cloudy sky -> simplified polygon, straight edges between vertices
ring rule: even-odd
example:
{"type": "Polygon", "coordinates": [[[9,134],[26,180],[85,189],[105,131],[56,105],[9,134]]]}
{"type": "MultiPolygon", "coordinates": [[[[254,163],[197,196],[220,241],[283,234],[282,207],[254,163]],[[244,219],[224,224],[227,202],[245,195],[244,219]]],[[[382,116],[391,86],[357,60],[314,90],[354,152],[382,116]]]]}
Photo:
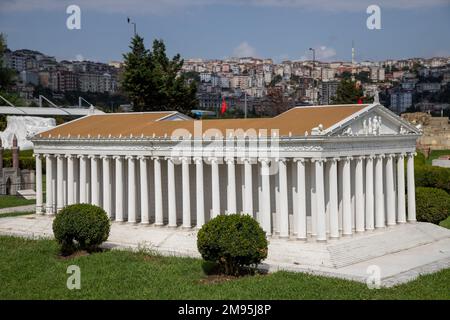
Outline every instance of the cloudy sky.
{"type": "Polygon", "coordinates": [[[100,61],[121,60],[123,53],[127,51],[133,28],[126,22],[129,15],[137,24],[138,33],[144,37],[147,45],[155,38],[164,38],[170,54],[180,53],[184,58],[223,58],[233,56],[251,56],[272,58],[277,61],[312,58],[307,48],[315,47],[318,59],[327,61],[340,60],[350,60],[352,39],[355,44],[357,61],[394,58],[423,57],[450,55],[450,0],[241,0],[62,0],[0,0],[0,32],[7,34],[8,46],[12,49],[30,48],[55,56],[58,59],[86,59],[100,61]],[[66,8],[70,5],[78,5],[81,10],[81,30],[69,30],[66,26],[67,15],[66,8]],[[381,10],[381,30],[369,30],[365,24],[369,15],[366,11],[370,4],[377,4],[381,10]]]}

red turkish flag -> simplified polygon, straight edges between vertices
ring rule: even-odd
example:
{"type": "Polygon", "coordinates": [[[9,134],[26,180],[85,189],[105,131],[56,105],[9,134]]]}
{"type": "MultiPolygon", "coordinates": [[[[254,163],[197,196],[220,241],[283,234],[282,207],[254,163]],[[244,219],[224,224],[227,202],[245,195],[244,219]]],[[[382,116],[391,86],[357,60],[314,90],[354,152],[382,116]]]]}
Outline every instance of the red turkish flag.
{"type": "Polygon", "coordinates": [[[227,106],[226,102],[224,97],[223,96],[221,107],[221,114],[224,114],[226,112],[227,106]]]}

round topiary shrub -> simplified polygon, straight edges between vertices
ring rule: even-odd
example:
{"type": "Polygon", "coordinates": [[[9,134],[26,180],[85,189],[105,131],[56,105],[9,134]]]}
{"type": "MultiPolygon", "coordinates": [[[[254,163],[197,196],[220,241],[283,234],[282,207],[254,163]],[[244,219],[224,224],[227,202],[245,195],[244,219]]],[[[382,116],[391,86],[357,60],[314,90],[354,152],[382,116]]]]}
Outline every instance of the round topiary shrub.
{"type": "Polygon", "coordinates": [[[83,250],[92,251],[96,249],[102,242],[106,241],[109,235],[110,227],[110,221],[105,211],[101,208],[97,206],[88,204],[74,204],[66,207],[57,214],[53,222],[53,231],[55,238],[61,246],[63,254],[69,254],[76,250],[83,250]]]}
{"type": "Polygon", "coordinates": [[[251,269],[267,257],[268,249],[268,244],[265,233],[261,228],[256,220],[248,215],[242,214],[234,214],[230,215],[220,215],[211,220],[207,223],[199,230],[197,238],[197,247],[204,260],[217,263],[220,272],[230,275],[237,275],[242,271],[251,269]]]}
{"type": "Polygon", "coordinates": [[[416,217],[418,221],[434,223],[435,224],[439,224],[439,222],[447,218],[450,214],[450,195],[442,189],[425,187],[416,187],[416,217]]]}

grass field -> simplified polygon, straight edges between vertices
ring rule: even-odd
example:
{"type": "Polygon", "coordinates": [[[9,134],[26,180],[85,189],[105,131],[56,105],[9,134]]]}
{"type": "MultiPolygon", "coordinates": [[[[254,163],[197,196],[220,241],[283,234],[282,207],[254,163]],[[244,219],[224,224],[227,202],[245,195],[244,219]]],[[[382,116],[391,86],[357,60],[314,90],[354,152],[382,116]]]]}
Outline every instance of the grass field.
{"type": "Polygon", "coordinates": [[[34,204],[36,200],[28,200],[21,197],[8,195],[0,195],[0,209],[4,208],[20,206],[25,205],[34,204]]]}
{"type": "Polygon", "coordinates": [[[450,155],[450,150],[432,150],[428,158],[426,159],[426,163],[430,165],[432,164],[432,160],[436,159],[443,155],[450,155]]]}
{"type": "Polygon", "coordinates": [[[450,216],[448,217],[444,220],[439,223],[439,225],[448,229],[450,229],[450,216]]]}
{"type": "Polygon", "coordinates": [[[12,212],[0,214],[0,218],[14,217],[18,216],[34,214],[36,212],[32,211],[26,212],[18,211],[20,212],[12,212]]]}
{"type": "Polygon", "coordinates": [[[388,289],[369,290],[364,284],[355,282],[297,273],[279,272],[267,275],[248,276],[234,279],[206,276],[202,269],[202,261],[198,259],[173,257],[163,257],[142,252],[110,251],[66,259],[59,257],[57,243],[52,240],[29,240],[11,237],[0,237],[0,299],[222,299],[450,299],[450,268],[434,274],[422,276],[413,282],[388,289]],[[81,271],[81,290],[67,290],[66,285],[68,275],[66,271],[69,265],[78,265],[81,271]]]}

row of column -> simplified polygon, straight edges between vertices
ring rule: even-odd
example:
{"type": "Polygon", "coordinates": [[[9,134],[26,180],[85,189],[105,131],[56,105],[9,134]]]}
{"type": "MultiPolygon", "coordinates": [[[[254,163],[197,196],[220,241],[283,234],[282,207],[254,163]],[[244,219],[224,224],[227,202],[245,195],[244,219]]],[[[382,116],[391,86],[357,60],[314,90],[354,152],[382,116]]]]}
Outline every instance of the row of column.
{"type": "MultiPolygon", "coordinates": [[[[276,233],[279,237],[286,238],[294,234],[292,229],[296,230],[296,238],[304,240],[311,234],[318,242],[342,236],[406,222],[405,197],[404,153],[353,157],[317,158],[298,158],[258,159],[259,164],[261,195],[258,220],[268,236],[276,233]],[[287,165],[291,160],[296,167],[295,187],[292,196],[298,204],[292,212],[295,228],[290,227],[287,165]],[[276,186],[271,186],[270,167],[274,159],[277,163],[276,186]],[[271,193],[277,187],[277,207],[274,218],[272,214],[271,193]],[[311,168],[309,180],[313,181],[307,190],[307,161],[311,168]],[[307,194],[311,200],[309,213],[307,209],[307,194]],[[397,175],[394,180],[394,162],[397,175]],[[354,159],[353,178],[351,163],[354,159]]],[[[205,212],[204,157],[184,157],[177,159],[170,157],[153,157],[154,190],[150,190],[146,156],[116,156],[56,155],[46,154],[46,192],[45,213],[52,214],[73,203],[90,203],[103,207],[110,217],[114,216],[116,221],[125,221],[124,194],[128,195],[127,222],[149,224],[150,210],[154,210],[154,225],[164,225],[161,161],[167,160],[167,214],[169,227],[177,227],[177,209],[175,179],[175,160],[181,161],[182,179],[182,227],[191,229],[191,192],[196,192],[196,227],[200,228],[208,218],[205,212]],[[190,177],[191,159],[195,165],[195,190],[191,190],[190,177]],[[154,208],[149,208],[149,192],[154,192],[154,208]],[[128,176],[124,176],[125,159],[128,166],[128,176]],[[140,212],[135,208],[139,193],[140,212]],[[139,166],[139,177],[135,177],[136,166],[139,166]],[[56,160],[56,178],[53,170],[56,160]],[[100,174],[100,160],[102,170],[100,174]]],[[[236,170],[236,158],[225,158],[227,173],[226,199],[227,213],[237,213],[236,170]]],[[[244,158],[244,192],[242,208],[244,213],[254,214],[253,197],[257,194],[253,187],[253,171],[254,159],[244,158]]],[[[220,202],[220,186],[219,159],[209,158],[211,174],[211,219],[224,212],[220,202]]],[[[410,152],[407,156],[408,221],[415,221],[414,155],[410,152]]],[[[36,154],[36,211],[40,214],[43,210],[42,173],[42,155],[36,154]]]]}

